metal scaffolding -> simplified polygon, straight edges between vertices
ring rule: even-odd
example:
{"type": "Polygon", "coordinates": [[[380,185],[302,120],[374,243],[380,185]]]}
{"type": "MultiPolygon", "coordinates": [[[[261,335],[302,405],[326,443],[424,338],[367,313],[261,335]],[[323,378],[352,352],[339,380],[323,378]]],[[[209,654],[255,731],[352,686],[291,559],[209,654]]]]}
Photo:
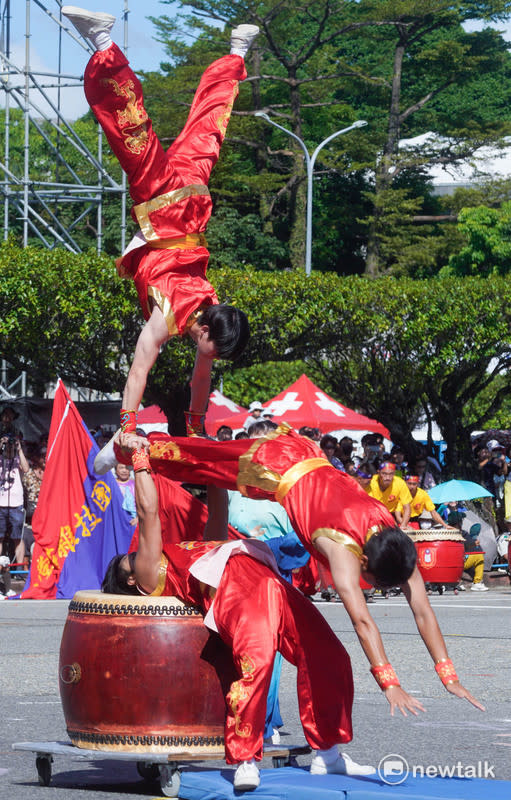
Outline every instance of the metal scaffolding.
{"type": "MultiPolygon", "coordinates": [[[[67,117],[62,95],[64,88],[83,87],[83,76],[76,74],[75,63],[85,64],[86,57],[94,51],[61,13],[63,3],[59,0],[0,0],[0,116],[3,110],[4,143],[0,147],[0,199],[3,203],[3,240],[7,239],[11,231],[22,232],[23,247],[36,238],[47,249],[62,246],[75,253],[82,252],[75,235],[91,216],[95,219],[97,253],[103,250],[103,204],[113,195],[120,198],[119,251],[124,251],[126,235],[126,208],[127,188],[125,175],[119,181],[111,176],[103,163],[103,135],[98,125],[97,144],[94,153],[85,143],[67,117]],[[41,44],[37,37],[42,35],[48,51],[47,27],[50,22],[50,52],[55,65],[53,69],[38,70],[33,65],[34,43],[41,44]],[[14,47],[13,27],[18,33],[24,28],[24,51],[14,47]],[[38,156],[42,142],[45,147],[45,168],[42,176],[38,156]]],[[[26,389],[25,372],[13,379],[6,361],[2,358],[0,368],[0,401],[24,395],[26,389]]],[[[123,50],[127,51],[129,0],[119,0],[119,16],[124,22],[123,50]]]]}
{"type": "MultiPolygon", "coordinates": [[[[103,203],[112,194],[121,198],[120,240],[119,249],[124,250],[126,231],[126,180],[116,181],[104,167],[102,156],[103,136],[98,126],[97,149],[93,154],[66,118],[62,102],[62,89],[83,86],[83,77],[73,72],[74,61],[81,64],[84,60],[79,48],[92,54],[91,47],[61,14],[62,0],[0,0],[1,15],[0,50],[0,99],[3,95],[5,133],[3,151],[0,155],[0,194],[3,201],[3,233],[6,240],[13,225],[22,223],[24,247],[34,237],[50,250],[58,244],[73,252],[82,251],[76,240],[76,232],[85,219],[94,214],[97,233],[97,251],[101,253],[103,238],[103,203]],[[46,27],[51,22],[51,54],[55,61],[55,70],[41,71],[33,67],[32,46],[43,23],[46,27]],[[19,30],[24,12],[24,56],[13,53],[11,40],[13,20],[19,30]],[[43,140],[50,158],[43,177],[38,163],[36,146],[41,146],[43,140]],[[23,123],[23,154],[19,154],[20,136],[14,125],[19,126],[21,119],[23,123]],[[88,172],[89,180],[82,179],[83,172],[88,172]],[[66,58],[72,69],[66,69],[66,58]]],[[[123,4],[122,15],[124,22],[124,50],[127,46],[128,0],[118,0],[123,4]]]]}

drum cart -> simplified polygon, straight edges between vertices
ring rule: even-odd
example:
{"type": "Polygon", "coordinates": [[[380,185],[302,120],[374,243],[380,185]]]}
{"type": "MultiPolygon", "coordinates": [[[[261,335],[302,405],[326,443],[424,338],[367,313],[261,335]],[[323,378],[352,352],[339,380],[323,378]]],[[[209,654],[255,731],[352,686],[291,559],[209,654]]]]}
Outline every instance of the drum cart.
{"type": "MultiPolygon", "coordinates": [[[[178,798],[181,780],[180,765],[191,761],[219,760],[218,754],[207,756],[203,754],[175,753],[170,754],[160,753],[155,754],[86,749],[77,747],[69,742],[21,742],[12,744],[12,749],[36,753],[36,767],[40,786],[49,786],[52,778],[52,764],[55,756],[64,756],[86,761],[99,760],[111,760],[135,762],[139,775],[149,781],[159,782],[162,794],[168,797],[178,798]]],[[[273,768],[296,765],[295,756],[311,753],[309,745],[297,746],[266,745],[264,749],[264,757],[271,757],[273,768]]]]}

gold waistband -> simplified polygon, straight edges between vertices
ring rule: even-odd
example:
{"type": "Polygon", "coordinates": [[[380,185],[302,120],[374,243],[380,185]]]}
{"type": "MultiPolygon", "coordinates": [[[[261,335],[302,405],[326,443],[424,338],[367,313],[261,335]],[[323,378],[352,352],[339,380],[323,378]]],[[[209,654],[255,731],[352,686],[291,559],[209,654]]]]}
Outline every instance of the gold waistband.
{"type": "Polygon", "coordinates": [[[136,205],[133,208],[137,221],[147,242],[157,241],[159,237],[157,233],[154,229],[150,219],[151,214],[173,204],[195,196],[209,196],[209,190],[207,186],[202,184],[192,184],[176,189],[136,205]]]}
{"type": "Polygon", "coordinates": [[[325,467],[329,467],[335,469],[328,460],[322,457],[307,459],[301,462],[295,464],[283,474],[278,487],[275,493],[275,499],[280,503],[298,480],[312,471],[325,467]]]}
{"type": "Polygon", "coordinates": [[[190,234],[180,237],[152,240],[147,242],[148,246],[155,249],[192,249],[198,247],[207,247],[207,243],[205,235],[201,233],[197,234],[190,234]]]}

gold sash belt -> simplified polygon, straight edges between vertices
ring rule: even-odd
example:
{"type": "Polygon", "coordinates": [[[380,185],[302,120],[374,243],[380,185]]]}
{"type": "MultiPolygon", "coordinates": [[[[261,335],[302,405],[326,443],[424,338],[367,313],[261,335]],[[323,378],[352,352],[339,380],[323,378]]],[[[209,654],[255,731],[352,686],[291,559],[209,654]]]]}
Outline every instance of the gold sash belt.
{"type": "Polygon", "coordinates": [[[207,247],[207,243],[205,235],[201,233],[197,234],[190,234],[180,237],[152,240],[147,242],[148,246],[155,249],[192,249],[198,247],[207,247]]]}
{"type": "Polygon", "coordinates": [[[307,474],[315,470],[325,467],[329,467],[335,469],[326,458],[319,457],[307,459],[294,465],[284,473],[280,480],[278,487],[275,493],[275,499],[280,503],[298,480],[307,474]]]}

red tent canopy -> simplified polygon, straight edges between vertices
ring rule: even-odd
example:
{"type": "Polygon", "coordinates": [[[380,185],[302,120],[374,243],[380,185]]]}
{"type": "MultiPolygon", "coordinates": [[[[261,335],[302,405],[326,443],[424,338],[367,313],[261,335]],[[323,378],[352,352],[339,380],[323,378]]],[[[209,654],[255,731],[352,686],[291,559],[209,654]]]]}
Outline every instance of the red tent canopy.
{"type": "MultiPolygon", "coordinates": [[[[389,432],[381,423],[347,408],[330,397],[315,385],[304,373],[298,380],[274,398],[262,405],[273,413],[275,422],[285,421],[297,429],[305,425],[319,428],[323,434],[334,430],[360,430],[381,433],[385,438],[390,438],[389,432]]],[[[233,428],[241,428],[246,418],[247,411],[221,421],[233,428]]]]}
{"type": "Polygon", "coordinates": [[[148,424],[167,424],[168,421],[166,416],[159,406],[155,405],[150,405],[140,410],[137,415],[137,422],[141,424],[145,423],[148,424]]]}
{"type": "Polygon", "coordinates": [[[248,414],[244,409],[225,396],[219,391],[215,390],[210,395],[205,421],[206,432],[211,436],[215,436],[218,428],[223,424],[227,417],[231,417],[236,414],[241,414],[244,421],[248,414]]]}

